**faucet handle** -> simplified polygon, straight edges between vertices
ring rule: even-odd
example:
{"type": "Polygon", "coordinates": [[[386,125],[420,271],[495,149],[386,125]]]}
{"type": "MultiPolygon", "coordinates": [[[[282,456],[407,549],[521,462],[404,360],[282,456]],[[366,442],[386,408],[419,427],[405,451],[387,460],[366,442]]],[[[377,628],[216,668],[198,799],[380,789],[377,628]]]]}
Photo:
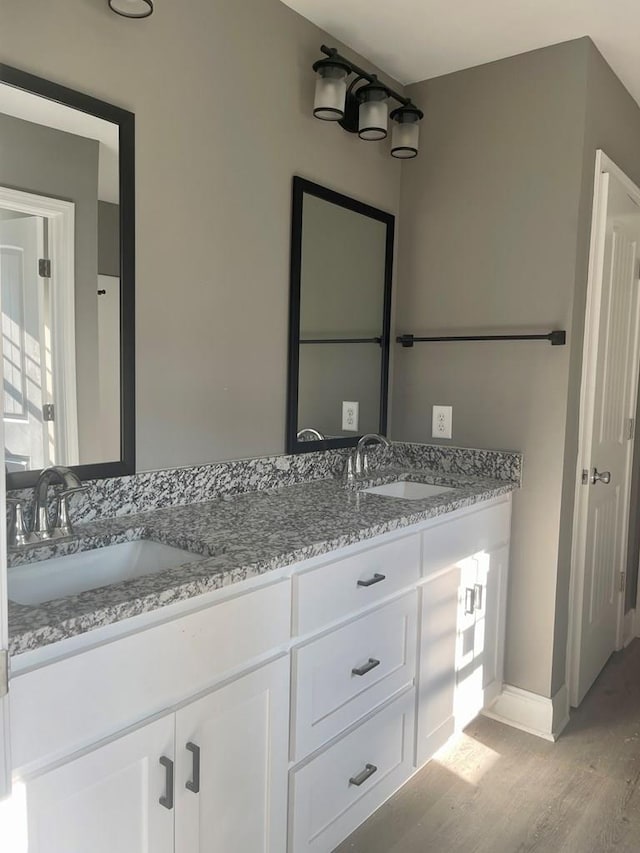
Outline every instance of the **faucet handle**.
{"type": "Polygon", "coordinates": [[[74,532],[69,513],[68,499],[74,494],[88,491],[88,487],[83,485],[60,490],[57,492],[56,519],[54,527],[56,537],[59,538],[63,536],[72,536],[74,532]]]}
{"type": "Polygon", "coordinates": [[[24,507],[25,499],[21,498],[6,497],[7,506],[10,507],[10,513],[8,535],[8,547],[15,548],[23,546],[33,541],[35,537],[28,529],[24,517],[24,507]]]}

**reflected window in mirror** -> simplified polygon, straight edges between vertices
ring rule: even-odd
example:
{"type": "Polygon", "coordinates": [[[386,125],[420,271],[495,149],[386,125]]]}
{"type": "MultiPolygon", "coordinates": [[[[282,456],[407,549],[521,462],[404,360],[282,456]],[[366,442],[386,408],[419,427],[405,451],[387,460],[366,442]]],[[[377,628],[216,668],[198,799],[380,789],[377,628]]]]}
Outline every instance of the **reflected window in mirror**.
{"type": "Polygon", "coordinates": [[[53,464],[71,466],[85,479],[135,472],[134,427],[134,116],[125,110],[7,66],[0,66],[0,303],[2,326],[4,456],[11,488],[32,485],[40,470],[53,464]]]}
{"type": "Polygon", "coordinates": [[[354,445],[362,434],[372,432],[386,433],[392,264],[393,257],[394,219],[392,215],[308,181],[295,177],[293,183],[287,435],[287,452],[297,452],[354,445]]]}

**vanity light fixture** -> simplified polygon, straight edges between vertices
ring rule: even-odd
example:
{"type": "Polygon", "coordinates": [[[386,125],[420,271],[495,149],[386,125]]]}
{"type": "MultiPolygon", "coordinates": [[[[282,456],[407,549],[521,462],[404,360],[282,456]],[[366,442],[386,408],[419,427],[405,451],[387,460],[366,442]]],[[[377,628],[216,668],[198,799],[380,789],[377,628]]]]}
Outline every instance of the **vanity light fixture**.
{"type": "Polygon", "coordinates": [[[391,156],[401,159],[409,159],[418,155],[419,123],[425,114],[408,99],[402,96],[378,80],[377,76],[364,70],[339,54],[336,48],[330,48],[322,45],[320,50],[328,58],[315,61],[313,68],[317,75],[313,114],[319,119],[338,122],[348,132],[357,133],[362,140],[377,141],[386,138],[388,121],[388,100],[394,100],[400,105],[390,113],[393,124],[391,156]],[[350,75],[354,76],[348,84],[348,79],[350,75]]]}
{"type": "Polygon", "coordinates": [[[128,18],[132,18],[136,19],[145,18],[151,15],[154,9],[152,0],[108,0],[108,4],[111,10],[117,14],[128,18]]]}

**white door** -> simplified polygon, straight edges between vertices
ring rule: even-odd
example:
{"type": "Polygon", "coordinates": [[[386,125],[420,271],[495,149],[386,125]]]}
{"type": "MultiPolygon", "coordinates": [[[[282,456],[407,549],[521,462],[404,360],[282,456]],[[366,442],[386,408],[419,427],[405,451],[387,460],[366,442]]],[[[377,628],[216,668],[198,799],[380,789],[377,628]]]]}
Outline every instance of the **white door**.
{"type": "Polygon", "coordinates": [[[640,193],[611,162],[600,156],[595,191],[580,414],[579,484],[577,492],[574,529],[573,574],[572,655],[570,662],[571,705],[578,706],[612,653],[621,643],[624,574],[626,561],[634,418],[638,377],[638,336],[639,320],[638,243],[640,236],[640,193]]]}
{"type": "Polygon", "coordinates": [[[179,711],[176,716],[176,853],[213,853],[231,851],[235,853],[283,853],[286,849],[286,830],[289,702],[289,663],[287,658],[281,658],[219,689],[179,711]]]}
{"type": "Polygon", "coordinates": [[[174,715],[169,715],[35,779],[26,786],[28,822],[28,853],[153,853],[172,853],[174,846],[174,829],[173,786],[170,779],[172,767],[174,738],[174,715]]]}
{"type": "MultiPolygon", "coordinates": [[[[53,422],[45,417],[43,405],[53,403],[51,337],[48,280],[39,276],[37,263],[44,253],[44,221],[42,217],[14,213],[13,218],[0,218],[0,288],[4,377],[3,411],[5,438],[5,462],[10,472],[44,468],[50,464],[55,455],[53,422]]],[[[12,211],[1,211],[5,217],[11,215],[12,211]]]]}
{"type": "MultiPolygon", "coordinates": [[[[10,793],[11,783],[10,737],[9,722],[8,669],[9,664],[8,647],[8,612],[7,579],[6,524],[0,522],[0,800],[10,793]]],[[[4,476],[0,476],[0,519],[4,519],[6,515],[6,480],[4,476]]],[[[3,423],[0,418],[0,448],[4,446],[3,433],[3,423]]],[[[0,358],[0,387],[3,379],[2,361],[0,358]]]]}

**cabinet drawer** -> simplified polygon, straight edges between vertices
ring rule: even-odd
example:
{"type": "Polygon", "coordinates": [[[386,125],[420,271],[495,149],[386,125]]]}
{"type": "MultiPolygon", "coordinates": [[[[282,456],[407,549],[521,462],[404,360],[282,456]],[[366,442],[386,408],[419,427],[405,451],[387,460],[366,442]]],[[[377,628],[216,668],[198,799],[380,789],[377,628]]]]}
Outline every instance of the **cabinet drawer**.
{"type": "Polygon", "coordinates": [[[378,602],[396,592],[410,586],[418,580],[420,572],[420,538],[418,534],[370,548],[347,557],[294,576],[293,581],[294,609],[293,629],[295,634],[306,634],[378,602]]]}
{"type": "Polygon", "coordinates": [[[411,774],[414,718],[414,690],[410,690],[304,766],[291,772],[290,797],[290,831],[289,853],[312,851],[323,853],[333,849],[407,780],[411,774]]]}
{"type": "Polygon", "coordinates": [[[417,593],[412,592],[300,648],[293,651],[294,706],[291,745],[292,758],[297,761],[334,737],[398,692],[414,684],[416,647],[417,593]]]}
{"type": "Polygon", "coordinates": [[[483,507],[462,517],[437,525],[423,533],[423,560],[422,575],[426,576],[434,572],[447,567],[480,551],[490,551],[493,547],[508,542],[510,538],[511,501],[507,500],[496,505],[483,507]]]}

